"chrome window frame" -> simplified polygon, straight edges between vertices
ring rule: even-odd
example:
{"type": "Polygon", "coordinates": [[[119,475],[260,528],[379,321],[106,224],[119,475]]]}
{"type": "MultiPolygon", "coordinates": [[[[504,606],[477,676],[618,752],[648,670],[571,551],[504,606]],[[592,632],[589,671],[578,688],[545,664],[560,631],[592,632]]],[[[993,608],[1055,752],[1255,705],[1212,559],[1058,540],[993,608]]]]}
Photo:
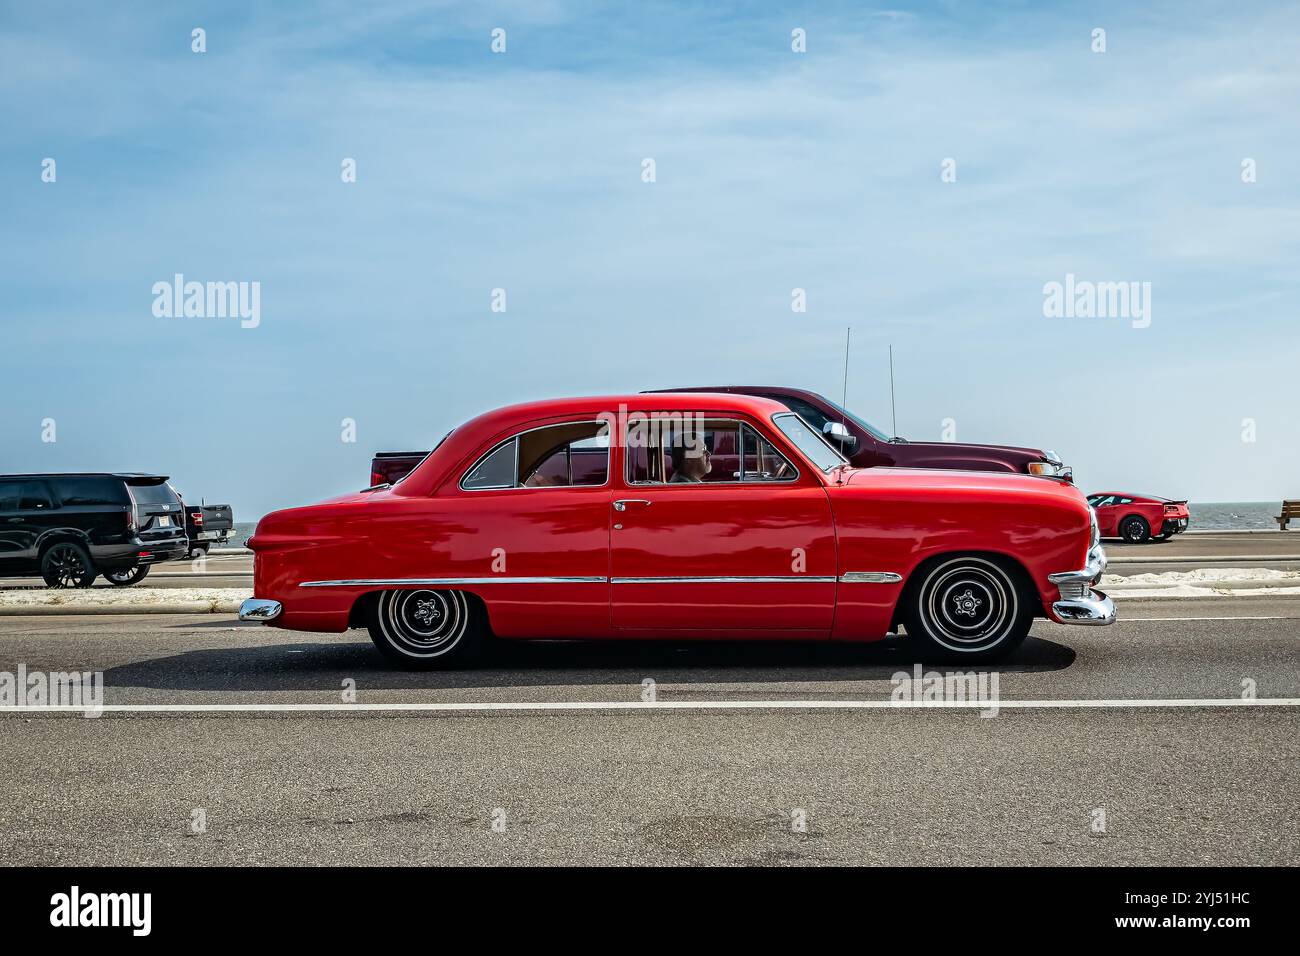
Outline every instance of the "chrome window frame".
{"type": "Polygon", "coordinates": [[[590,489],[610,487],[612,479],[612,443],[607,443],[606,452],[606,472],[605,481],[599,484],[526,486],[520,483],[519,470],[519,440],[522,436],[546,429],[575,425],[591,424],[608,428],[610,422],[600,419],[554,422],[523,430],[497,443],[477,458],[471,466],[463,472],[457,486],[460,491],[471,494],[492,491],[552,491],[577,488],[590,489]],[[466,488],[464,483],[479,465],[503,446],[514,442],[514,484],[475,488],[466,488]]]}
{"type": "MultiPolygon", "coordinates": [[[[792,417],[798,419],[816,438],[840,460],[841,464],[824,470],[818,467],[817,470],[824,475],[828,475],[837,467],[850,464],[849,460],[831,444],[799,414],[793,411],[775,413],[772,417],[773,424],[782,435],[802,456],[806,453],[782,430],[777,422],[779,418],[792,417]]],[[[816,463],[809,457],[808,461],[816,467],[816,463]]]]}
{"type": "MultiPolygon", "coordinates": [[[[628,487],[668,487],[674,484],[679,485],[713,487],[721,486],[752,485],[771,487],[788,485],[797,482],[802,474],[797,464],[789,459],[774,442],[747,420],[734,418],[724,415],[715,415],[705,412],[684,411],[684,415],[702,414],[706,421],[735,422],[738,426],[738,461],[742,477],[744,473],[744,437],[743,427],[748,426],[771,445],[794,471],[793,477],[776,480],[746,480],[742,479],[721,481],[683,482],[675,483],[663,480],[657,481],[633,481],[630,476],[630,456],[627,452],[626,434],[620,436],[624,450],[624,484],[628,487]]],[[[660,446],[658,450],[662,460],[663,448],[660,446]]]]}

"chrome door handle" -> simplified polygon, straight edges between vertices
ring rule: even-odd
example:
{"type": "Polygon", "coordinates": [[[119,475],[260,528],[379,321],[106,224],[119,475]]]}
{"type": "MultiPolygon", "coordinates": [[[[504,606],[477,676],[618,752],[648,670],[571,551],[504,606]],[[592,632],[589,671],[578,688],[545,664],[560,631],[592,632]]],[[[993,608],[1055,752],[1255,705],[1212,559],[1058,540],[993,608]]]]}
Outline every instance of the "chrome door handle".
{"type": "Polygon", "coordinates": [[[620,499],[613,502],[614,509],[621,512],[626,510],[628,504],[640,504],[648,506],[653,502],[643,499],[620,499]]]}

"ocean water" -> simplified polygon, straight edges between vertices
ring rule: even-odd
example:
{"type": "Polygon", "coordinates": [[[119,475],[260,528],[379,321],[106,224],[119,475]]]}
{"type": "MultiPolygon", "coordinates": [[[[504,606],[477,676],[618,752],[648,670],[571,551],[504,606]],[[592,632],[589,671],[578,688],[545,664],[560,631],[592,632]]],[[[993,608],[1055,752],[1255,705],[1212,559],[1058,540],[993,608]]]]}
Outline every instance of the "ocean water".
{"type": "Polygon", "coordinates": [[[1189,502],[1189,530],[1279,530],[1275,518],[1281,511],[1281,500],[1273,502],[1189,502]]]}
{"type": "MultiPolygon", "coordinates": [[[[1281,502],[1189,502],[1190,519],[1189,530],[1277,530],[1278,526],[1274,518],[1280,513],[1281,502]]],[[[242,547],[255,530],[256,522],[236,522],[229,544],[242,547]]]]}

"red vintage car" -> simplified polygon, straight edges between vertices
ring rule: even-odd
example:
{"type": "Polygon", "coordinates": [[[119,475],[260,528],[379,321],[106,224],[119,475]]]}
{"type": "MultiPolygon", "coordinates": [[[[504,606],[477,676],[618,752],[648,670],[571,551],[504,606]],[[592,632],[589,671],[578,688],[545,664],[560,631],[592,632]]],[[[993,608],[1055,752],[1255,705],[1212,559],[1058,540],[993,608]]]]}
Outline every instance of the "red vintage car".
{"type": "Polygon", "coordinates": [[[248,543],[255,554],[254,598],[244,603],[239,617],[286,628],[331,632],[366,626],[382,653],[411,667],[449,666],[471,660],[489,638],[879,640],[902,624],[927,656],[978,662],[1000,659],[1022,642],[1035,616],[1063,623],[1108,624],[1115,620],[1112,600],[1091,588],[1106,565],[1092,511],[1077,488],[1061,480],[1008,474],[852,466],[809,423],[777,401],[742,395],[671,393],[544,401],[491,411],[454,430],[410,475],[393,485],[267,515],[248,543]]]}
{"type": "Polygon", "coordinates": [[[1088,496],[1088,503],[1095,509],[1102,537],[1118,537],[1128,542],[1139,543],[1151,540],[1164,540],[1187,529],[1189,521],[1188,501],[1184,500],[1171,500],[1155,496],[1120,493],[1099,493],[1088,496]]]}

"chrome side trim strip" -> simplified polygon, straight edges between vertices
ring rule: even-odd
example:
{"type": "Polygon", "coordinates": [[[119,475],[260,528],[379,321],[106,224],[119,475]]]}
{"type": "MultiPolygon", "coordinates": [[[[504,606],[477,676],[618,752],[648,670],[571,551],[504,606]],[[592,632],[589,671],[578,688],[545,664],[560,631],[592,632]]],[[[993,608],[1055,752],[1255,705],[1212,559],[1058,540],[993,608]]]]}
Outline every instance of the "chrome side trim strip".
{"type": "Polygon", "coordinates": [[[543,577],[516,577],[497,576],[489,577],[419,578],[395,579],[348,579],[302,582],[298,587],[346,587],[369,586],[444,586],[498,584],[600,583],[607,583],[607,578],[603,576],[543,577]]]}
{"type": "Polygon", "coordinates": [[[838,580],[842,583],[897,583],[902,581],[902,575],[892,572],[874,572],[857,571],[843,573],[838,580]]]}
{"type": "Polygon", "coordinates": [[[453,587],[459,585],[581,583],[605,583],[618,584],[653,583],[835,583],[835,576],[786,575],[782,576],[675,576],[653,577],[620,577],[608,578],[599,576],[545,577],[480,577],[384,579],[345,579],[302,582],[299,587],[442,586],[453,587]]]}
{"type": "Polygon", "coordinates": [[[652,577],[615,577],[610,579],[612,584],[663,583],[786,583],[795,582],[834,583],[836,579],[832,576],[787,575],[783,576],[674,576],[652,577]]]}

